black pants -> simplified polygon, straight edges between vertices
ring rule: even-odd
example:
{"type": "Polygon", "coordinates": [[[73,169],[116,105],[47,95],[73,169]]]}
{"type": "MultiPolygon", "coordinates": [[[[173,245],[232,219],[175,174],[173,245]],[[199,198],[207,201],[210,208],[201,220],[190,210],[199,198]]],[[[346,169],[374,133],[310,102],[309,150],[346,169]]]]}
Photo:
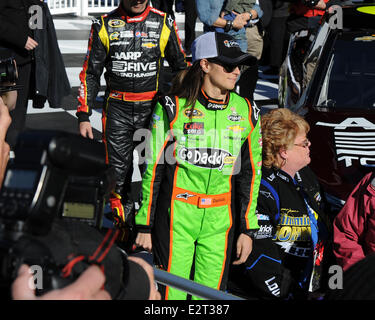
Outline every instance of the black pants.
{"type": "Polygon", "coordinates": [[[243,71],[242,70],[240,78],[237,83],[239,87],[239,95],[248,99],[251,101],[255,100],[254,99],[254,93],[256,86],[258,78],[258,64],[257,62],[254,66],[248,67],[243,71]]]}
{"type": "Polygon", "coordinates": [[[30,63],[18,66],[18,78],[17,85],[21,85],[23,87],[18,92],[17,100],[15,109],[9,113],[12,119],[12,122],[8,130],[6,138],[7,143],[10,145],[11,149],[14,149],[19,135],[25,128],[29,92],[30,88],[31,76],[32,64],[30,63]]]}
{"type": "Polygon", "coordinates": [[[109,98],[106,107],[103,111],[103,139],[105,143],[108,160],[108,163],[114,167],[116,172],[116,183],[115,192],[121,195],[124,199],[128,199],[131,192],[130,186],[131,182],[133,163],[133,153],[135,148],[140,142],[134,140],[134,134],[138,129],[142,129],[148,126],[154,103],[152,101],[142,102],[130,102],[109,98]]]}
{"type": "Polygon", "coordinates": [[[269,65],[273,67],[280,67],[286,55],[286,47],[288,42],[287,27],[287,22],[289,14],[288,2],[286,2],[275,0],[260,0],[260,6],[264,13],[261,19],[262,26],[265,31],[264,46],[262,57],[262,65],[269,65]]]}
{"type": "Polygon", "coordinates": [[[272,17],[270,22],[266,31],[269,37],[269,50],[270,54],[269,59],[269,63],[271,67],[280,67],[284,59],[285,59],[287,43],[288,40],[286,27],[288,17],[286,16],[284,17],[272,17]]]}
{"type": "Polygon", "coordinates": [[[185,49],[187,53],[191,53],[191,46],[193,42],[195,39],[196,34],[195,33],[195,29],[197,17],[197,12],[195,0],[184,0],[185,14],[185,49]]]}

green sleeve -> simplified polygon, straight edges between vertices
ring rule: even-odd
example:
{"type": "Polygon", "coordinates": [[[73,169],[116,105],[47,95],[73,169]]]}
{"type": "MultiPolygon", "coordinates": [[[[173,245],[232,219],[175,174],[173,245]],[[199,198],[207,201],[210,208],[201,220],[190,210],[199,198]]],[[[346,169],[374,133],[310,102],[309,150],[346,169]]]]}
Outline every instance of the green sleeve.
{"type": "Polygon", "coordinates": [[[236,177],[236,195],[241,198],[235,202],[239,203],[240,225],[240,231],[247,233],[259,229],[259,227],[256,212],[257,201],[261,177],[262,148],[261,143],[260,119],[255,122],[255,126],[243,144],[241,152],[241,168],[239,173],[236,177]]]}
{"type": "Polygon", "coordinates": [[[146,153],[146,169],[142,178],[142,204],[135,218],[138,231],[145,232],[150,232],[152,227],[161,183],[164,175],[164,168],[166,160],[164,157],[166,148],[171,140],[171,136],[169,134],[169,122],[167,114],[165,110],[160,103],[157,103],[152,117],[151,130],[151,134],[148,138],[146,153]]]}
{"type": "Polygon", "coordinates": [[[258,229],[258,222],[256,214],[256,209],[259,190],[261,179],[262,153],[261,120],[259,116],[257,123],[250,136],[250,154],[253,172],[252,183],[251,200],[249,204],[249,209],[247,217],[248,229],[254,229],[254,225],[258,229]]]}

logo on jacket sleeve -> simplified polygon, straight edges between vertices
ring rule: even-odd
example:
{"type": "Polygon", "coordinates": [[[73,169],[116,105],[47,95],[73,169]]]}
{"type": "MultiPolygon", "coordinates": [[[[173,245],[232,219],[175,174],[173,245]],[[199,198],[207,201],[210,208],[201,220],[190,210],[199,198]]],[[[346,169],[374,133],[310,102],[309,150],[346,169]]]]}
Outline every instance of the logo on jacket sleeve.
{"type": "Polygon", "coordinates": [[[168,23],[169,28],[172,28],[174,21],[173,17],[169,15],[168,16],[166,20],[168,23]]]}
{"type": "Polygon", "coordinates": [[[254,101],[251,106],[252,106],[254,119],[257,120],[258,120],[259,116],[260,110],[256,105],[254,101]]]}
{"type": "Polygon", "coordinates": [[[170,110],[171,114],[174,115],[174,110],[175,104],[172,99],[168,96],[165,96],[165,106],[167,106],[170,110]]]}
{"type": "Polygon", "coordinates": [[[101,19],[95,18],[93,18],[92,21],[93,24],[96,24],[101,25],[101,19]]]}

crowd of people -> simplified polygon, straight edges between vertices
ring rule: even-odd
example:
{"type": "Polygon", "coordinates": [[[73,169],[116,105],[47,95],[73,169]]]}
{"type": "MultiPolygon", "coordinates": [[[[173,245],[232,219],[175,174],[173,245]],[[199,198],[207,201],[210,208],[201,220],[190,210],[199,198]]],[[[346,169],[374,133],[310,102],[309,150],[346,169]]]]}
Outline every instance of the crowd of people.
{"type": "MultiPolygon", "coordinates": [[[[323,193],[313,172],[309,169],[310,157],[309,125],[303,118],[287,109],[275,109],[262,116],[253,99],[260,63],[269,65],[268,74],[278,74],[284,56],[288,33],[300,37],[301,53],[310,39],[298,34],[303,29],[310,35],[327,6],[328,0],[285,2],[277,0],[241,1],[207,0],[183,1],[187,18],[185,45],[181,43],[173,12],[173,1],[136,0],[122,0],[117,9],[93,21],[88,48],[80,77],[77,114],[80,135],[93,139],[90,117],[100,86],[101,75],[105,69],[106,87],[102,118],[106,161],[116,170],[116,186],[110,196],[109,201],[116,229],[129,226],[135,231],[134,246],[152,253],[154,265],[171,273],[207,286],[251,299],[323,299],[327,291],[328,266],[339,263],[346,270],[374,251],[372,223],[375,184],[373,175],[366,176],[352,193],[340,214],[332,221],[326,216],[323,193]],[[150,129],[144,142],[145,162],[140,164],[142,175],[142,189],[138,199],[139,209],[133,204],[131,179],[133,152],[141,143],[132,139],[139,129],[150,129]],[[162,64],[166,58],[173,75],[172,86],[164,93],[162,64]],[[204,34],[195,38],[195,22],[197,17],[204,23],[204,34]],[[191,54],[191,63],[186,57],[191,54]]],[[[102,288],[105,278],[98,267],[92,265],[69,287],[47,293],[44,299],[111,299],[110,295],[102,288]]],[[[22,37],[10,38],[0,33],[0,46],[14,51],[27,60],[19,60],[20,80],[29,82],[33,58],[31,52],[39,46],[30,30],[22,37]]],[[[19,118],[8,111],[15,100],[9,95],[0,100],[0,163],[3,175],[13,141],[4,138],[10,124],[19,118]]],[[[159,291],[155,290],[152,268],[141,259],[128,257],[142,267],[147,276],[150,299],[199,299],[168,286],[159,286],[159,291]]],[[[12,287],[13,299],[35,299],[35,293],[27,287],[28,278],[27,266],[22,266],[12,287]]],[[[36,0],[27,3],[2,2],[1,17],[9,12],[35,4],[36,0]]],[[[23,109],[31,89],[24,82],[16,108],[23,109]]]]}

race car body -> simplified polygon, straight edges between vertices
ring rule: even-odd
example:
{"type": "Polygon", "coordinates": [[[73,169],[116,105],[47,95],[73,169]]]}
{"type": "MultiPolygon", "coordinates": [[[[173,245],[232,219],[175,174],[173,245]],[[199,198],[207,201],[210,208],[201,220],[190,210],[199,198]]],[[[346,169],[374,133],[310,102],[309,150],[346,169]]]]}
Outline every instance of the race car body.
{"type": "MultiPolygon", "coordinates": [[[[279,107],[287,107],[304,116],[311,127],[309,138],[312,144],[311,149],[311,167],[317,176],[325,191],[328,201],[336,207],[341,207],[352,190],[365,174],[374,170],[375,164],[375,5],[354,5],[346,7],[337,7],[324,17],[307,54],[302,65],[303,79],[300,92],[296,100],[296,95],[298,87],[288,70],[288,56],[281,72],[279,91],[279,107]]],[[[290,46],[288,54],[290,58],[292,50],[290,46]]]]}

